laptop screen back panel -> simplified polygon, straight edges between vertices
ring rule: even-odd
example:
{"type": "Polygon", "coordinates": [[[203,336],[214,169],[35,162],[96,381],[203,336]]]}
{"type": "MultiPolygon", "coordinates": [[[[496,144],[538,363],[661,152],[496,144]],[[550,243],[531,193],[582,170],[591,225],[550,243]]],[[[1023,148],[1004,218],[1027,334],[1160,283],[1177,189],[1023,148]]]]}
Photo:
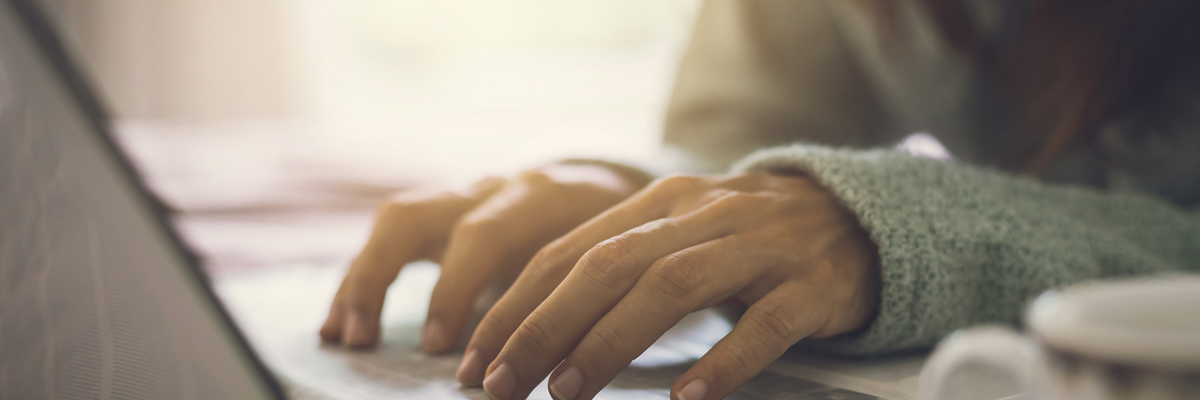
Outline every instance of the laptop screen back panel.
{"type": "Polygon", "coordinates": [[[66,398],[107,399],[246,399],[279,397],[279,392],[220,308],[191,260],[102,130],[104,121],[98,107],[77,90],[82,81],[70,71],[56,42],[33,34],[49,29],[44,20],[31,20],[29,3],[0,2],[0,399],[66,398]]]}

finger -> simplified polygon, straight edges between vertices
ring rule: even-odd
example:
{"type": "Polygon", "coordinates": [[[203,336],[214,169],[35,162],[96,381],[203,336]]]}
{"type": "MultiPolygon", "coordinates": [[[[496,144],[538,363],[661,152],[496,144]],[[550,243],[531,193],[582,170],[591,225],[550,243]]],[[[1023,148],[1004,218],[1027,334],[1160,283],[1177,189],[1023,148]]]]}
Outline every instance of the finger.
{"type": "Polygon", "coordinates": [[[753,253],[748,253],[738,236],[727,236],[674,253],[655,262],[634,286],[584,337],[550,377],[550,391],[557,400],[589,399],[594,396],[668,330],[690,313],[731,297],[759,276],[765,264],[753,253]]]}
{"type": "MultiPolygon", "coordinates": [[[[646,190],[603,212],[538,251],[510,288],[485,315],[473,334],[457,373],[458,381],[469,388],[482,385],[487,368],[520,324],[558,285],[584,253],[600,242],[650,221],[664,217],[670,212],[669,208],[661,203],[647,200],[646,190]]],[[[686,185],[677,183],[668,186],[682,188],[686,185]]]]}
{"type": "MultiPolygon", "coordinates": [[[[427,334],[427,350],[447,350],[455,343],[473,309],[473,302],[489,280],[502,272],[516,271],[527,264],[535,250],[626,197],[622,192],[634,189],[601,166],[553,165],[523,173],[516,184],[502,191],[463,219],[493,222],[463,226],[483,226],[484,229],[459,230],[475,233],[468,238],[481,240],[453,240],[443,267],[443,273],[431,300],[427,334]],[[444,326],[445,338],[437,339],[444,326]]],[[[477,373],[482,380],[482,366],[477,373]]]]}
{"type": "Polygon", "coordinates": [[[372,345],[378,340],[379,318],[387,288],[396,278],[401,268],[407,263],[432,256],[429,251],[440,247],[454,221],[473,206],[497,190],[504,182],[498,178],[488,178],[463,191],[428,194],[402,194],[382,206],[369,240],[360,254],[353,262],[336,295],[326,320],[319,332],[324,341],[339,342],[352,347],[363,347],[372,345]]]}
{"type": "Polygon", "coordinates": [[[385,229],[376,229],[364,250],[353,262],[336,295],[328,316],[320,331],[322,338],[327,341],[340,341],[347,346],[360,347],[372,345],[377,341],[378,320],[387,286],[395,279],[402,265],[417,258],[424,241],[413,223],[404,219],[405,212],[385,211],[376,224],[389,226],[385,229]],[[383,247],[381,241],[395,242],[393,246],[383,247]]]}
{"type": "Polygon", "coordinates": [[[485,390],[498,399],[524,398],[579,342],[592,326],[625,296],[652,263],[669,254],[725,235],[722,212],[699,212],[685,216],[656,220],[600,243],[585,254],[558,287],[521,323],[489,367],[491,371],[506,365],[507,373],[489,377],[484,383],[485,390]]]}
{"type": "MultiPolygon", "coordinates": [[[[579,261],[583,254],[602,241],[656,219],[660,219],[675,212],[676,205],[710,183],[708,178],[681,175],[661,179],[623,202],[592,219],[539,251],[511,288],[484,317],[468,345],[466,356],[458,371],[459,381],[466,386],[477,386],[481,384],[489,367],[495,367],[495,358],[521,324],[550,294],[579,261]]],[[[714,209],[732,211],[731,201],[713,202],[714,209]]],[[[738,199],[731,196],[725,200],[738,199]]]]}
{"type": "Polygon", "coordinates": [[[515,263],[523,266],[534,250],[550,238],[546,237],[563,233],[554,231],[555,216],[547,218],[534,208],[538,205],[527,200],[530,188],[516,185],[503,189],[464,216],[451,235],[442,264],[442,272],[431,295],[423,343],[426,352],[441,352],[453,349],[474,308],[475,302],[487,285],[515,263]]]}
{"type": "Polygon", "coordinates": [[[673,385],[671,398],[683,400],[698,400],[721,399],[733,392],[779,357],[791,346],[820,328],[822,321],[819,310],[814,311],[812,289],[800,281],[789,281],[776,288],[750,307],[730,333],[719,341],[673,385]]]}

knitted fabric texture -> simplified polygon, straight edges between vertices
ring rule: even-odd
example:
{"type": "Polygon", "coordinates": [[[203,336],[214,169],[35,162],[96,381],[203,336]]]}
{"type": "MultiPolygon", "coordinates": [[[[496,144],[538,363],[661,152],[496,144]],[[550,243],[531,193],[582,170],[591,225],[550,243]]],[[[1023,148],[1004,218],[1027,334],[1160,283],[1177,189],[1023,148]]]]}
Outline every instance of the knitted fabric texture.
{"type": "Polygon", "coordinates": [[[954,330],[978,323],[1016,323],[1027,302],[1043,291],[1093,279],[1195,269],[1200,262],[1200,218],[1159,199],[1136,194],[1107,193],[1088,188],[1049,184],[980,168],[915,156],[895,150],[856,151],[808,145],[794,145],[757,151],[734,166],[734,172],[767,172],[801,174],[811,177],[835,194],[858,219],[880,250],[882,287],[880,309],[873,323],[862,332],[824,339],[803,340],[796,346],[820,352],[845,355],[870,355],[929,347],[954,330]]]}

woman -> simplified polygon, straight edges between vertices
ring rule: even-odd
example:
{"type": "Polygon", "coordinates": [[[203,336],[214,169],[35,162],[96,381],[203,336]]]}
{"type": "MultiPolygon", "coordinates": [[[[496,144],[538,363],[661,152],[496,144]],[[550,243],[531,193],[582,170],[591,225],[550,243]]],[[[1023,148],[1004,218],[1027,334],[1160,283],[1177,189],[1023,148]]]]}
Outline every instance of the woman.
{"type": "Polygon", "coordinates": [[[678,75],[664,133],[669,154],[652,167],[635,168],[599,161],[573,160],[535,169],[512,179],[490,178],[460,192],[402,194],[383,207],[371,239],[345,278],[320,335],[356,348],[376,342],[384,291],[404,263],[428,257],[444,268],[431,300],[423,345],[430,352],[452,351],[478,294],[487,284],[520,274],[504,296],[491,308],[469,342],[457,377],[466,386],[482,385],[492,399],[523,399],[548,375],[555,399],[590,399],[657,338],[689,312],[722,303],[743,308],[734,329],[675,383],[671,397],[685,400],[716,399],[729,394],[792,346],[843,355],[871,355],[930,346],[951,330],[978,323],[1016,320],[1024,302],[1041,291],[1090,279],[1195,268],[1200,257],[1200,221],[1180,209],[1200,203],[1200,77],[1197,73],[1197,2],[1120,0],[953,1],[712,1],[704,5],[678,75]],[[955,160],[939,160],[888,149],[911,132],[936,135],[955,160]],[[652,180],[657,171],[688,172],[652,180]]]}

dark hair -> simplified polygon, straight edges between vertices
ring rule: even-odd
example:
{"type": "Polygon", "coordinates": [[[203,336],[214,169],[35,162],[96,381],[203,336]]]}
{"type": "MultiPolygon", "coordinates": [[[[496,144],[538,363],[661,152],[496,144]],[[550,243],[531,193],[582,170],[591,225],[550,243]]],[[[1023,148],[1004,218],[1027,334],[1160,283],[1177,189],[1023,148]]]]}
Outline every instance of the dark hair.
{"type": "Polygon", "coordinates": [[[1103,118],[1120,109],[1135,106],[1160,89],[1166,78],[1184,68],[1196,68],[1200,49],[1200,0],[1023,0],[1027,13],[1018,37],[1007,43],[989,43],[965,0],[922,0],[944,40],[969,60],[990,80],[1016,99],[1022,124],[1028,131],[1044,136],[1041,146],[1026,157],[1023,168],[1028,172],[1037,172],[1070,145],[1086,138],[1086,134],[1094,130],[1103,118]]]}

